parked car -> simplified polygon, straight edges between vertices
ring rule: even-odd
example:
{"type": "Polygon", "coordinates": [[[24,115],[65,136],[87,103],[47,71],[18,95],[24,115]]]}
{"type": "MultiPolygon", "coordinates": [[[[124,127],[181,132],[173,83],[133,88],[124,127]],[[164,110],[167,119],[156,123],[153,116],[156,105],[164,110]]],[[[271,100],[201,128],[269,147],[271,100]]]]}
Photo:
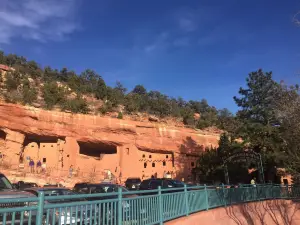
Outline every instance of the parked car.
{"type": "MultiPolygon", "coordinates": [[[[92,194],[107,193],[111,193],[115,192],[116,194],[117,195],[106,196],[102,196],[100,197],[91,195],[91,197],[88,197],[87,200],[99,200],[114,199],[118,198],[118,197],[117,193],[119,188],[122,188],[123,196],[122,208],[123,210],[123,220],[127,221],[131,221],[136,220],[139,218],[143,218],[145,220],[147,219],[146,214],[145,206],[140,205],[140,207],[136,207],[132,206],[132,204],[136,206],[133,201],[139,201],[137,200],[128,200],[131,198],[136,197],[138,196],[134,194],[130,194],[130,192],[125,187],[115,184],[107,183],[95,184],[81,183],[75,185],[74,190],[77,190],[78,193],[83,194],[92,194]]],[[[109,205],[111,206],[110,211],[112,216],[111,219],[113,219],[113,215],[118,215],[118,213],[113,211],[119,207],[113,207],[113,205],[109,205]]]]}
{"type": "Polygon", "coordinates": [[[129,178],[125,181],[125,185],[128,190],[138,190],[141,183],[141,179],[139,178],[129,178]]]}
{"type": "MultiPolygon", "coordinates": [[[[7,203],[6,202],[0,203],[0,208],[2,209],[7,208],[24,207],[31,206],[33,202],[26,202],[19,201],[23,199],[35,197],[33,194],[23,191],[21,191],[13,187],[13,186],[4,174],[0,173],[0,199],[15,199],[15,202],[11,202],[7,203]]],[[[12,213],[7,213],[6,216],[6,224],[12,224],[14,220],[14,224],[21,224],[21,217],[23,221],[23,224],[28,224],[28,222],[30,217],[31,221],[35,221],[36,217],[36,212],[35,210],[31,211],[31,218],[27,211],[23,211],[15,212],[14,217],[12,213]]],[[[0,223],[1,225],[4,218],[4,214],[0,212],[0,223]]]]}
{"type": "MultiPolygon", "coordinates": [[[[142,181],[140,185],[140,190],[153,190],[158,189],[159,185],[162,189],[179,188],[183,188],[184,187],[184,183],[180,181],[176,180],[161,178],[154,178],[150,179],[147,179],[142,181]]],[[[175,192],[175,190],[171,191],[174,192],[175,192]]],[[[168,192],[170,192],[169,190],[168,192]]]]}
{"type": "Polygon", "coordinates": [[[76,183],[73,188],[73,192],[74,191],[78,193],[87,193],[88,183],[76,183]]]}
{"type": "Polygon", "coordinates": [[[26,188],[34,187],[38,187],[39,186],[35,183],[31,182],[28,182],[20,181],[12,185],[17,189],[22,190],[26,188]]]}
{"type": "Polygon", "coordinates": [[[42,221],[43,225],[52,224],[56,224],[60,225],[65,224],[72,224],[81,222],[84,224],[89,223],[91,210],[93,211],[94,216],[96,211],[97,213],[97,209],[92,207],[89,205],[84,205],[84,207],[80,207],[80,202],[86,202],[86,199],[81,198],[69,199],[64,199],[63,196],[76,195],[76,193],[68,189],[64,188],[54,188],[49,187],[45,188],[29,188],[25,189],[25,191],[32,194],[36,196],[41,192],[44,192],[45,197],[50,196],[61,196],[63,197],[52,200],[46,200],[44,205],[51,204],[57,204],[74,202],[78,202],[78,206],[64,207],[57,207],[51,208],[46,212],[44,214],[42,221]]]}

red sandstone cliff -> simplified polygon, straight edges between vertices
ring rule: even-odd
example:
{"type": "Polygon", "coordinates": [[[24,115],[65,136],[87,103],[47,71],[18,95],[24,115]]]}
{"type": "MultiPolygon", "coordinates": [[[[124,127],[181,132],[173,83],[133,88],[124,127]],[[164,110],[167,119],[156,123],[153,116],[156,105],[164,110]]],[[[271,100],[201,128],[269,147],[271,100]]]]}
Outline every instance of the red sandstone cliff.
{"type": "MultiPolygon", "coordinates": [[[[130,176],[149,177],[155,173],[162,177],[165,171],[173,171],[176,178],[186,178],[190,176],[192,168],[196,165],[197,155],[206,147],[216,146],[219,138],[219,133],[199,131],[187,128],[167,126],[163,124],[147,122],[139,122],[127,120],[122,120],[104,117],[42,110],[36,108],[4,103],[0,102],[0,152],[4,154],[8,164],[18,166],[20,153],[36,160],[47,159],[47,170],[50,177],[56,176],[58,178],[66,175],[68,168],[72,165],[78,167],[85,178],[90,176],[90,172],[97,173],[97,179],[101,179],[103,171],[111,170],[115,177],[119,177],[121,183],[121,172],[123,180],[130,176]],[[89,151],[84,153],[80,150],[89,151]]],[[[2,161],[1,167],[5,168],[2,161]]]]}
{"type": "Polygon", "coordinates": [[[22,140],[22,136],[26,134],[57,137],[70,137],[82,142],[103,143],[115,145],[119,146],[127,144],[133,144],[141,149],[151,151],[164,151],[177,152],[181,151],[181,147],[184,143],[191,150],[196,147],[205,146],[216,146],[219,138],[219,134],[208,134],[204,132],[198,131],[192,129],[171,127],[155,123],[130,121],[96,116],[49,111],[42,110],[37,108],[4,103],[0,102],[0,129],[4,130],[7,134],[7,140],[15,144],[22,140]],[[186,143],[187,140],[192,140],[194,143],[186,143]]]}

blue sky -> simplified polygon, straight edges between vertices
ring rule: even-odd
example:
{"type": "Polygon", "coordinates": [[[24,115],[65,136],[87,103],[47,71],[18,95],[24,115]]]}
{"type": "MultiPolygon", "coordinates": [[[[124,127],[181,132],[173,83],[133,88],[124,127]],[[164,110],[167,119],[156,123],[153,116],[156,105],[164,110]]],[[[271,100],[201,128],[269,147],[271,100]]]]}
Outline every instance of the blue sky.
{"type": "Polygon", "coordinates": [[[239,87],[245,84],[245,78],[249,72],[262,68],[267,71],[273,70],[275,79],[291,83],[299,81],[300,67],[300,28],[293,24],[293,17],[300,8],[300,2],[295,0],[284,1],[264,0],[243,1],[239,0],[191,0],[187,1],[177,0],[155,0],[149,1],[137,0],[0,0],[0,48],[8,53],[15,53],[36,61],[43,66],[49,65],[56,68],[67,67],[79,73],[86,68],[95,69],[109,85],[113,85],[117,79],[130,89],[136,84],[142,84],[149,90],[157,90],[171,96],[197,100],[206,98],[210,104],[220,108],[226,107],[233,111],[237,110],[232,97],[237,94],[239,87]]]}

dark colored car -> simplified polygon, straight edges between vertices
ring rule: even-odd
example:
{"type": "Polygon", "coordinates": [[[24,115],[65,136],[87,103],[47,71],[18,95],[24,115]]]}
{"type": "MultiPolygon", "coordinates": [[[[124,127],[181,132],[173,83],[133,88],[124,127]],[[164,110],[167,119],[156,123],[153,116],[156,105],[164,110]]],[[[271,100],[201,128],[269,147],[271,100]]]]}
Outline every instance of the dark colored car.
{"type": "Polygon", "coordinates": [[[80,223],[85,224],[89,223],[90,219],[90,214],[93,210],[92,215],[95,215],[95,213],[98,210],[89,205],[83,205],[83,207],[80,207],[80,202],[86,202],[86,199],[78,198],[68,199],[64,199],[63,196],[76,195],[76,193],[68,189],[64,188],[54,188],[48,187],[50,188],[29,188],[25,189],[25,191],[32,194],[36,196],[41,192],[44,192],[45,197],[50,196],[60,196],[62,197],[52,200],[46,200],[44,205],[51,204],[58,204],[65,203],[78,202],[79,206],[65,207],[54,207],[47,210],[44,214],[42,222],[43,225],[52,224],[62,225],[63,224],[71,224],[80,223]]]}
{"type": "MultiPolygon", "coordinates": [[[[24,207],[31,206],[33,202],[19,201],[23,199],[35,197],[35,196],[30,193],[23,191],[21,191],[13,187],[13,186],[4,174],[0,173],[0,198],[2,201],[0,204],[0,208],[2,209],[7,208],[24,207]],[[5,202],[5,198],[10,200],[10,202],[5,202]],[[11,202],[12,199],[15,199],[15,202],[11,202]]],[[[13,219],[14,220],[14,224],[28,224],[29,219],[30,215],[27,211],[17,211],[19,212],[15,212],[14,217],[12,213],[7,213],[5,219],[6,217],[6,224],[12,224],[13,219]],[[21,222],[21,217],[23,221],[21,222]]],[[[31,216],[30,220],[34,222],[36,218],[36,210],[32,210],[34,211],[31,211],[31,216]]],[[[4,214],[0,212],[0,224],[4,224],[3,220],[4,218],[4,214]]]]}
{"type": "Polygon", "coordinates": [[[139,178],[129,178],[125,181],[125,185],[128,190],[138,190],[141,183],[141,179],[139,178]]]}
{"type": "MultiPolygon", "coordinates": [[[[88,194],[111,193],[116,193],[116,195],[108,196],[100,196],[102,197],[94,196],[88,197],[87,200],[92,200],[90,201],[96,200],[117,199],[118,197],[117,193],[119,188],[122,188],[123,196],[122,207],[123,213],[123,221],[131,221],[136,220],[139,218],[146,220],[146,211],[143,206],[137,207],[132,206],[132,204],[136,206],[137,205],[133,203],[138,200],[130,200],[130,198],[135,197],[137,197],[137,195],[130,194],[128,190],[124,187],[116,184],[107,183],[95,184],[81,183],[75,185],[74,190],[81,194],[88,194]]],[[[113,215],[117,216],[117,212],[113,211],[119,207],[114,207],[111,205],[110,211],[112,216],[111,219],[113,219],[113,215]]]]}
{"type": "Polygon", "coordinates": [[[153,190],[158,189],[159,185],[162,189],[179,188],[183,188],[184,187],[184,183],[180,181],[176,180],[160,178],[155,178],[151,179],[148,179],[141,182],[140,186],[140,190],[153,190]]]}
{"type": "Polygon", "coordinates": [[[39,186],[35,183],[31,182],[28,182],[20,181],[12,185],[17,189],[22,190],[24,190],[26,188],[34,187],[38,187],[39,186]]]}
{"type": "Polygon", "coordinates": [[[73,192],[74,191],[78,193],[87,193],[88,183],[76,183],[73,188],[73,192]]]}

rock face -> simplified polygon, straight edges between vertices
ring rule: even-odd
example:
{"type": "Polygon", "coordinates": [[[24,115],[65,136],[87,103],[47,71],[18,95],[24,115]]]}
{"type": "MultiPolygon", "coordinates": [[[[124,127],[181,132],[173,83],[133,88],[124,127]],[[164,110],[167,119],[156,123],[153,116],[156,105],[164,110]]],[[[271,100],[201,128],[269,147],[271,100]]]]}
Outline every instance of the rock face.
{"type": "MultiPolygon", "coordinates": [[[[219,134],[215,133],[210,134],[185,128],[168,127],[160,124],[115,119],[97,116],[48,111],[36,108],[4,103],[0,103],[0,129],[5,133],[4,138],[5,146],[0,147],[5,154],[9,156],[14,163],[18,163],[19,158],[17,156],[26,147],[31,143],[37,143],[37,151],[48,156],[43,159],[54,155],[53,150],[46,150],[52,146],[43,143],[54,143],[56,162],[54,167],[58,168],[62,159],[69,162],[62,166],[66,171],[71,165],[81,170],[81,167],[88,167],[85,162],[92,162],[96,165],[102,165],[102,170],[114,170],[113,173],[118,173],[120,178],[123,172],[122,165],[128,167],[127,163],[123,162],[127,156],[135,152],[133,158],[126,160],[140,160],[142,167],[137,175],[147,177],[152,172],[156,173],[157,169],[151,157],[147,162],[143,161],[143,152],[149,152],[158,156],[156,163],[161,161],[163,165],[164,160],[169,154],[172,162],[170,167],[164,165],[159,172],[176,170],[176,155],[181,155],[190,156],[195,158],[205,147],[217,146],[219,138],[219,134]],[[148,171],[148,175],[143,174],[144,170],[150,166],[144,163],[152,164],[152,170],[148,171]],[[64,140],[64,144],[59,144],[57,140],[64,140]],[[110,160],[115,165],[111,166],[107,160],[110,160]],[[106,157],[100,157],[103,153],[106,157]],[[45,150],[41,151],[44,145],[45,150]]],[[[128,175],[135,175],[131,168],[125,173],[128,175]]],[[[42,159],[39,154],[37,158],[42,159]]]]}

